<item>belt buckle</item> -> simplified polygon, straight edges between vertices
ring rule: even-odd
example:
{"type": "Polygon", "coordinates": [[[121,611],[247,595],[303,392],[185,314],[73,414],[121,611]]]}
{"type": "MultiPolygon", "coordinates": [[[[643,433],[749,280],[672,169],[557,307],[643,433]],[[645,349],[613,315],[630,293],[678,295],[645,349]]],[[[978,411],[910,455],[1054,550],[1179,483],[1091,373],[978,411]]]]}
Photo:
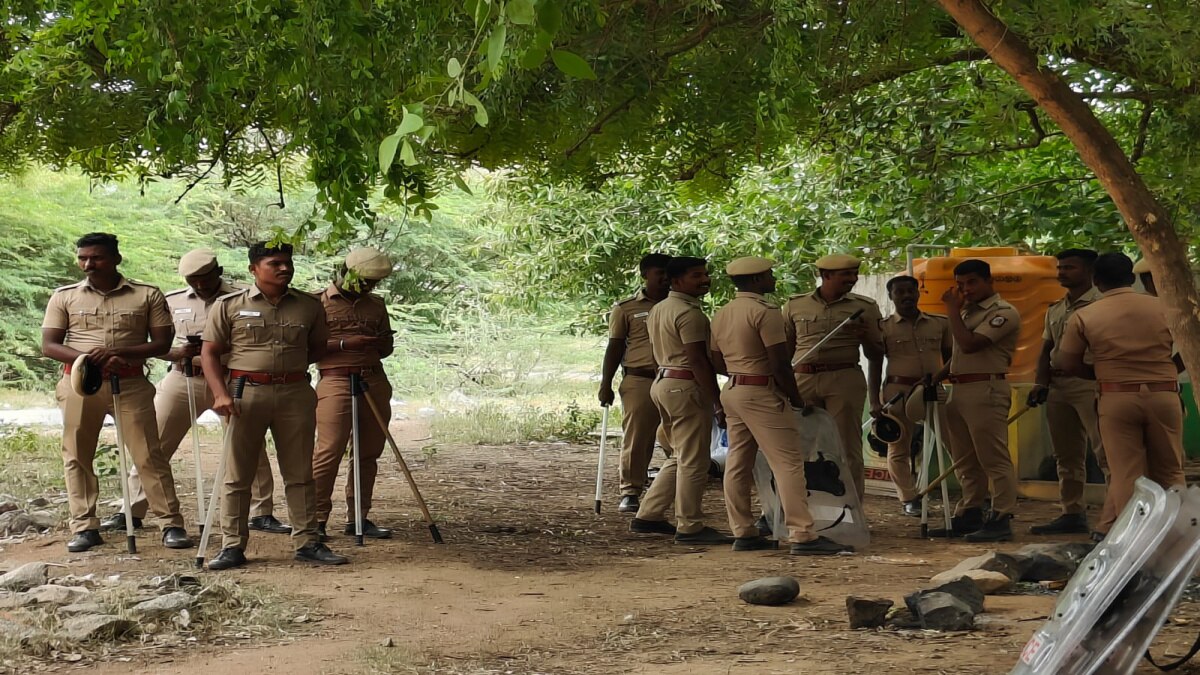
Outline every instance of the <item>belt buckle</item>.
{"type": "Polygon", "coordinates": [[[272,374],[269,377],[270,383],[271,385],[285,384],[286,375],[272,374]]]}

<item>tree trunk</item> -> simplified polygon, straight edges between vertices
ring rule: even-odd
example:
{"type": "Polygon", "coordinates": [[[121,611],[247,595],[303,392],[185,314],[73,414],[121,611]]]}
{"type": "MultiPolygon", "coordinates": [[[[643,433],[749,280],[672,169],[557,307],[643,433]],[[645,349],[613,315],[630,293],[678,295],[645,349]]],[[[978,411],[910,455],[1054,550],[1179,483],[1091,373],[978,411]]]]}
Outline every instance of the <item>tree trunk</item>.
{"type": "MultiPolygon", "coordinates": [[[[940,4],[979,46],[987,50],[993,61],[1012,76],[1059,126],[1115,203],[1152,270],[1157,289],[1167,311],[1168,322],[1189,373],[1200,377],[1200,301],[1187,257],[1188,247],[1179,237],[1168,214],[1151,192],[1106,127],[1097,119],[1083,99],[1056,73],[1040,66],[1038,56],[1027,43],[978,0],[937,0],[940,4]]],[[[1200,387],[1193,386],[1193,396],[1200,404],[1200,387]]]]}

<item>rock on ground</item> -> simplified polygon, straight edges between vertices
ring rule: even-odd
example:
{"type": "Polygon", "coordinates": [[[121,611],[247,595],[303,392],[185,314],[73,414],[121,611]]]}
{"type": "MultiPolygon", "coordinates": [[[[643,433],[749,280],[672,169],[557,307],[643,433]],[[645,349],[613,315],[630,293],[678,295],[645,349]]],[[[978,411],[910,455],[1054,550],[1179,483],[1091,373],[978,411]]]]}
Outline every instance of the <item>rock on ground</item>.
{"type": "Polygon", "coordinates": [[[37,604],[60,606],[78,603],[88,596],[89,592],[86,588],[65,586],[53,584],[48,584],[30,589],[25,595],[30,598],[37,604]]]}
{"type": "Polygon", "coordinates": [[[59,524],[60,520],[56,514],[46,511],[32,511],[27,514],[31,522],[32,526],[40,530],[46,530],[54,528],[59,524]]]}
{"type": "Polygon", "coordinates": [[[73,604],[61,607],[56,610],[57,614],[64,616],[72,616],[86,614],[104,614],[105,610],[103,606],[98,603],[92,602],[85,602],[83,603],[73,604]]]}
{"type": "Polygon", "coordinates": [[[38,586],[45,585],[48,579],[48,564],[40,562],[31,562],[0,576],[0,589],[22,592],[38,586]]]}
{"type": "Polygon", "coordinates": [[[132,607],[130,611],[133,615],[141,619],[154,619],[170,617],[193,605],[194,599],[189,593],[177,591],[138,604],[132,607]]]}
{"type": "Polygon", "coordinates": [[[760,605],[781,605],[792,601],[798,596],[800,589],[798,581],[791,577],[766,577],[743,584],[739,589],[739,597],[746,603],[760,605]]]}
{"type": "Polygon", "coordinates": [[[964,602],[975,613],[981,613],[984,608],[984,594],[975,582],[965,577],[959,577],[953,581],[937,585],[917,592],[905,597],[905,603],[914,616],[918,614],[916,601],[923,593],[940,592],[948,593],[964,602]]]}
{"type": "Polygon", "coordinates": [[[0,592],[0,610],[14,609],[23,607],[34,604],[34,600],[23,593],[0,592]]]}
{"type": "Polygon", "coordinates": [[[846,602],[850,625],[851,629],[878,627],[884,625],[888,612],[893,605],[893,601],[888,599],[876,599],[848,596],[846,602]]]}
{"type": "Polygon", "coordinates": [[[1020,581],[1023,575],[1022,563],[1024,562],[1009,554],[990,552],[985,554],[965,559],[949,571],[956,573],[961,576],[970,570],[985,570],[999,572],[1010,578],[1013,582],[1020,581]]]}
{"type": "Polygon", "coordinates": [[[131,630],[134,626],[133,622],[114,615],[81,615],[66,620],[62,624],[62,630],[66,637],[76,641],[107,640],[118,637],[131,630]]]}
{"type": "Polygon", "coordinates": [[[1025,546],[1013,556],[1023,561],[1023,575],[1021,580],[1030,582],[1053,581],[1060,581],[1068,579],[1074,574],[1079,564],[1094,546],[1088,543],[1060,543],[1058,544],[1033,544],[1025,546]]]}
{"type": "Polygon", "coordinates": [[[952,570],[934,576],[931,580],[932,584],[939,585],[951,582],[961,578],[966,578],[974,582],[985,595],[995,594],[1010,589],[1013,585],[1014,581],[1002,573],[990,570],[973,569],[962,573],[957,573],[952,570]]]}
{"type": "Polygon", "coordinates": [[[921,594],[917,601],[917,615],[924,628],[945,631],[964,631],[973,629],[975,614],[968,605],[958,598],[943,592],[928,592],[921,594]]]}
{"type": "Polygon", "coordinates": [[[25,511],[19,509],[9,511],[5,513],[0,513],[0,535],[6,536],[15,535],[23,533],[28,529],[33,526],[33,521],[25,511]]]}
{"type": "Polygon", "coordinates": [[[3,619],[0,619],[0,639],[6,639],[23,645],[27,643],[38,635],[38,631],[34,628],[26,625],[3,619]]]}

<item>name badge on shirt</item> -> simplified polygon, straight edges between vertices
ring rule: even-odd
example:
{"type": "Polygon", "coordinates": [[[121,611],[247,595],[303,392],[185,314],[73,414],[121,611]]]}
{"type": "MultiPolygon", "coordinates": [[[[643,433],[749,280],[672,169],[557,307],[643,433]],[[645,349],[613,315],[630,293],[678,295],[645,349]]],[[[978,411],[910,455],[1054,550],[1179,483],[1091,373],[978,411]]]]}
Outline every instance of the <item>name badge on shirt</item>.
{"type": "Polygon", "coordinates": [[[180,309],[175,309],[174,312],[176,314],[188,313],[192,313],[194,311],[190,308],[178,308],[180,309]]]}
{"type": "Polygon", "coordinates": [[[635,313],[632,318],[643,318],[648,317],[649,312],[647,311],[645,312],[635,313]]]}
{"type": "Polygon", "coordinates": [[[261,316],[261,311],[243,310],[238,311],[238,316],[259,317],[261,316]]]}

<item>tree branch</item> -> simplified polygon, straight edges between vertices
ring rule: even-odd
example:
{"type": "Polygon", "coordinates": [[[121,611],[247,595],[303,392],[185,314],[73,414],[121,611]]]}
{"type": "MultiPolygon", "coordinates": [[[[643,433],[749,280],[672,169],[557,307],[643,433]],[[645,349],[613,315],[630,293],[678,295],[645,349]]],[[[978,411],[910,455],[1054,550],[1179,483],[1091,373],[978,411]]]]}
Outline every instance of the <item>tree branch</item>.
{"type": "Polygon", "coordinates": [[[1093,180],[1093,175],[1078,177],[1058,177],[1046,179],[1032,183],[1000,193],[989,195],[973,201],[954,204],[948,207],[950,210],[962,208],[1000,199],[1021,192],[1050,184],[1083,182],[1093,180]]]}
{"type": "Polygon", "coordinates": [[[279,197],[278,205],[281,210],[285,208],[284,192],[282,180],[282,170],[281,161],[271,141],[267,132],[260,126],[259,131],[263,137],[271,156],[275,163],[276,176],[277,180],[277,189],[279,197]]]}
{"type": "Polygon", "coordinates": [[[1149,124],[1155,108],[1152,101],[1146,101],[1139,119],[1134,147],[1130,157],[1130,162],[1136,165],[1144,155],[1147,140],[1149,124]]]}
{"type": "Polygon", "coordinates": [[[1038,146],[1047,138],[1064,135],[1062,132],[1047,132],[1042,125],[1036,111],[1038,107],[1034,101],[1018,103],[1018,107],[1026,112],[1035,135],[1033,139],[1009,145],[1002,145],[993,143],[989,149],[985,150],[965,152],[956,152],[946,153],[950,157],[970,157],[1002,152],[1008,152],[1032,149],[1038,146]]]}
{"type": "Polygon", "coordinates": [[[936,56],[926,61],[918,62],[906,62],[894,64],[890,68],[846,79],[841,85],[834,90],[835,94],[849,94],[882,83],[899,79],[910,74],[930,68],[946,66],[956,63],[971,62],[985,60],[989,58],[985,50],[978,48],[966,48],[956,51],[936,56]]]}

